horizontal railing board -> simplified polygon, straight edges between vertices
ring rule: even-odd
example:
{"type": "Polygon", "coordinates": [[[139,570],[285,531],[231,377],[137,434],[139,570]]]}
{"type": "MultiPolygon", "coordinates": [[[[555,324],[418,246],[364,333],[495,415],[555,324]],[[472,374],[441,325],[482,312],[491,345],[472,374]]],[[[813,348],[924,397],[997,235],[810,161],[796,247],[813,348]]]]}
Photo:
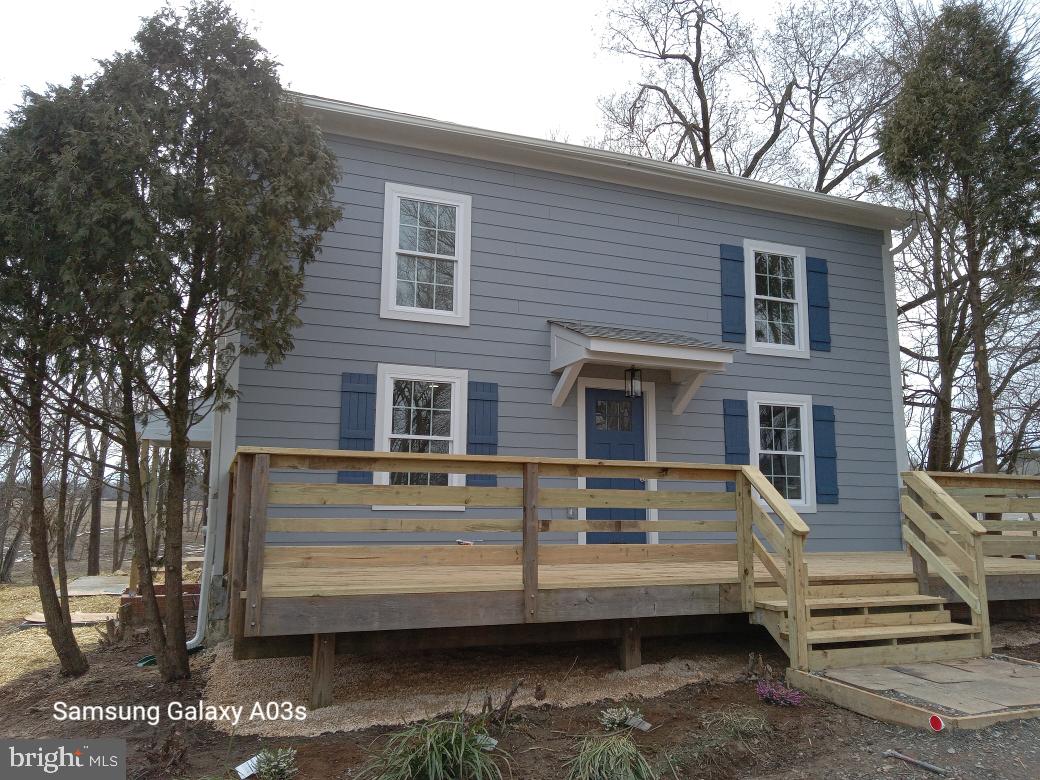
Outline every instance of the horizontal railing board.
{"type": "Polygon", "coordinates": [[[444,486],[353,485],[310,483],[272,483],[269,492],[269,503],[273,505],[359,505],[418,506],[457,506],[518,507],[522,504],[522,492],[520,488],[444,486]]]}
{"type": "Polygon", "coordinates": [[[424,518],[268,518],[267,532],[314,533],[434,532],[459,533],[485,533],[500,532],[519,533],[522,529],[522,521],[518,519],[468,519],[424,518]]]}
{"type": "Polygon", "coordinates": [[[311,567],[330,568],[417,565],[504,565],[519,564],[521,559],[520,545],[416,545],[412,546],[342,545],[308,546],[274,545],[268,544],[264,551],[264,566],[270,568],[301,568],[311,567]]]}
{"type": "Polygon", "coordinates": [[[697,510],[736,509],[735,493],[699,491],[665,491],[608,489],[542,488],[538,494],[538,506],[551,507],[628,508],[648,508],[697,510]]]}
{"type": "Polygon", "coordinates": [[[541,531],[558,532],[683,532],[732,533],[736,531],[736,520],[673,520],[643,521],[633,520],[623,521],[601,520],[550,520],[542,525],[541,531]]]}
{"type": "Polygon", "coordinates": [[[1040,537],[1026,536],[1019,537],[1006,535],[1000,536],[987,536],[981,537],[984,555],[1022,555],[1035,554],[1040,555],[1040,537]]]}
{"type": "Polygon", "coordinates": [[[541,476],[605,476],[628,472],[641,478],[701,481],[726,481],[741,468],[735,465],[652,461],[618,461],[565,458],[558,458],[436,454],[417,455],[408,453],[398,453],[267,447],[240,447],[237,454],[269,454],[272,469],[350,470],[375,471],[428,471],[458,473],[520,474],[524,463],[538,463],[541,476]]]}
{"type": "MultiPolygon", "coordinates": [[[[522,532],[522,519],[511,519],[379,518],[268,518],[267,532],[298,533],[371,533],[377,532],[516,533],[522,532]]],[[[736,520],[667,520],[651,521],[571,520],[543,520],[539,531],[565,533],[588,532],[677,532],[700,533],[733,533],[736,528],[736,520]]]]}
{"type": "Polygon", "coordinates": [[[1040,513],[1040,498],[994,497],[970,496],[954,496],[955,500],[968,512],[1003,513],[1007,512],[1040,513]]]}
{"type": "MultiPolygon", "coordinates": [[[[264,566],[272,568],[298,568],[315,567],[328,568],[443,564],[448,565],[504,565],[519,564],[521,560],[521,545],[424,545],[402,546],[372,545],[339,545],[305,546],[267,544],[264,551],[264,566]]],[[[674,562],[727,561],[736,559],[736,545],[732,543],[680,543],[667,544],[546,545],[539,550],[539,565],[626,563],[649,561],[674,562]]]]}
{"type": "Polygon", "coordinates": [[[935,482],[944,487],[955,488],[966,488],[970,487],[983,488],[1017,488],[1040,491],[1040,476],[1034,476],[1003,474],[980,474],[957,472],[926,472],[935,482]]]}

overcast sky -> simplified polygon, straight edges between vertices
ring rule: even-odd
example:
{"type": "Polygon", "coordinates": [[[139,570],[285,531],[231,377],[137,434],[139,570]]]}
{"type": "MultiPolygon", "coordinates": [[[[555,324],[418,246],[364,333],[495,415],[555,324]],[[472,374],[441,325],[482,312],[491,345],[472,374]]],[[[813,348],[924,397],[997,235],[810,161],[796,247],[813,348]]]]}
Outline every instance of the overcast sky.
{"type": "MultiPolygon", "coordinates": [[[[282,62],[283,83],[298,91],[487,128],[580,143],[596,133],[599,116],[596,98],[622,86],[638,74],[638,66],[601,50],[604,0],[525,0],[518,2],[432,0],[232,0],[232,5],[249,21],[262,44],[282,62]]],[[[163,5],[159,0],[39,0],[5,4],[0,32],[0,111],[4,116],[19,101],[22,88],[43,89],[47,83],[66,83],[72,74],[90,74],[96,60],[128,47],[141,18],[163,5]]],[[[756,13],[772,5],[771,0],[732,0],[728,5],[756,13]]]]}

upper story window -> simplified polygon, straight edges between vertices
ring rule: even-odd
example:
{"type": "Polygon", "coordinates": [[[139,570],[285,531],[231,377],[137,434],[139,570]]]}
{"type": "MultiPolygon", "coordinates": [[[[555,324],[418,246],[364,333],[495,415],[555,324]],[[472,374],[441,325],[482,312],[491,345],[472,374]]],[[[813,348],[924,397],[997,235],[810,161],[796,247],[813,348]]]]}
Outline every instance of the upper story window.
{"type": "Polygon", "coordinates": [[[387,182],[384,206],[384,234],[380,317],[427,322],[469,325],[469,256],[471,200],[470,196],[387,182]]]}
{"type": "Polygon", "coordinates": [[[815,472],[813,455],[812,400],[810,396],[764,393],[748,393],[748,404],[751,463],[756,465],[782,496],[801,511],[815,511],[815,472]]]}
{"type": "Polygon", "coordinates": [[[803,248],[749,240],[744,242],[744,251],[747,351],[751,353],[780,355],[809,358],[808,311],[806,283],[805,253],[803,248]]]}

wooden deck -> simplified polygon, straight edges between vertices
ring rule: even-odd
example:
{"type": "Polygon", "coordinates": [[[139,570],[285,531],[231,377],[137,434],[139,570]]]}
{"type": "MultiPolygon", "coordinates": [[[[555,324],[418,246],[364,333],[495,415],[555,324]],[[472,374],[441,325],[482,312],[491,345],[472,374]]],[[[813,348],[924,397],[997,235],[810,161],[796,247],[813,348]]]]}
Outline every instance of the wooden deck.
{"type": "MultiPolygon", "coordinates": [[[[333,568],[280,566],[268,568],[263,587],[263,597],[298,597],[522,591],[522,573],[516,565],[456,565],[438,564],[422,566],[396,565],[333,568]]],[[[737,585],[740,581],[735,560],[682,562],[652,561],[635,563],[541,564],[539,568],[539,588],[543,590],[610,588],[678,585],[737,585]]],[[[914,582],[915,578],[911,558],[904,552],[875,553],[806,553],[810,582],[814,584],[850,582],[914,582]]],[[[991,557],[985,563],[990,588],[1007,593],[1003,599],[1040,598],[1040,560],[991,557]]],[[[763,586],[774,584],[772,576],[761,561],[755,563],[755,582],[763,586]]],[[[729,611],[742,611],[736,602],[729,611]]],[[[784,572],[784,562],[777,561],[777,566],[784,572]]]]}
{"type": "Polygon", "coordinates": [[[1040,511],[1040,478],[904,473],[902,536],[909,552],[867,553],[806,553],[809,527],[757,468],[738,465],[244,448],[238,452],[233,474],[228,569],[232,591],[230,625],[236,648],[312,636],[313,707],[329,703],[328,677],[339,636],[369,639],[394,635],[411,642],[416,631],[465,632],[464,641],[607,637],[618,642],[622,669],[640,664],[640,631],[690,630],[695,619],[739,615],[767,629],[788,656],[791,668],[802,673],[867,664],[915,663],[985,656],[990,653],[989,602],[1040,597],[1040,522],[995,520],[994,513],[1040,511]],[[298,472],[481,474],[480,485],[465,485],[469,477],[453,477],[450,485],[361,484],[357,482],[291,481],[298,472]],[[684,540],[649,544],[551,544],[539,538],[547,532],[682,532],[684,540]],[[386,543],[295,545],[270,541],[269,532],[385,534],[386,543]],[[371,513],[373,507],[465,506],[466,519],[371,513]],[[485,541],[471,544],[400,544],[395,533],[479,534],[485,541]],[[657,510],[657,520],[587,520],[570,510],[657,510]],[[575,479],[592,477],[645,485],[645,489],[570,487],[575,479]],[[955,614],[945,606],[959,601],[965,608],[955,614]]]}

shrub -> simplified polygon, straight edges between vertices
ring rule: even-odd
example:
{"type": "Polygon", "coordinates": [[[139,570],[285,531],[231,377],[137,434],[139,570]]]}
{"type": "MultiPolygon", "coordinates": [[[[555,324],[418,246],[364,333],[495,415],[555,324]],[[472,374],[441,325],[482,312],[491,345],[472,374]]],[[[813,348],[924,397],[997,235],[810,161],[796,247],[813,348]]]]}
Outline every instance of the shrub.
{"type": "Polygon", "coordinates": [[[761,679],[756,686],[756,692],[760,700],[780,706],[796,707],[804,703],[806,697],[803,692],[786,686],[781,683],[761,679]]]}
{"type": "Polygon", "coordinates": [[[265,749],[258,754],[255,769],[255,773],[259,780],[290,780],[298,771],[296,764],[296,750],[292,748],[270,749],[265,749]]]}
{"type": "Polygon", "coordinates": [[[566,764],[569,768],[568,780],[656,780],[657,776],[630,736],[627,732],[616,732],[611,734],[586,737],[581,741],[577,755],[566,764]]]}
{"type": "Polygon", "coordinates": [[[464,713],[457,713],[448,718],[428,721],[408,727],[389,737],[381,754],[367,767],[363,776],[387,780],[502,780],[501,770],[490,754],[497,742],[489,735],[483,719],[468,719],[464,713]]]}
{"type": "Polygon", "coordinates": [[[632,727],[629,721],[635,718],[642,719],[642,715],[639,711],[623,705],[624,706],[603,710],[600,714],[599,721],[606,731],[616,731],[632,727]]]}

